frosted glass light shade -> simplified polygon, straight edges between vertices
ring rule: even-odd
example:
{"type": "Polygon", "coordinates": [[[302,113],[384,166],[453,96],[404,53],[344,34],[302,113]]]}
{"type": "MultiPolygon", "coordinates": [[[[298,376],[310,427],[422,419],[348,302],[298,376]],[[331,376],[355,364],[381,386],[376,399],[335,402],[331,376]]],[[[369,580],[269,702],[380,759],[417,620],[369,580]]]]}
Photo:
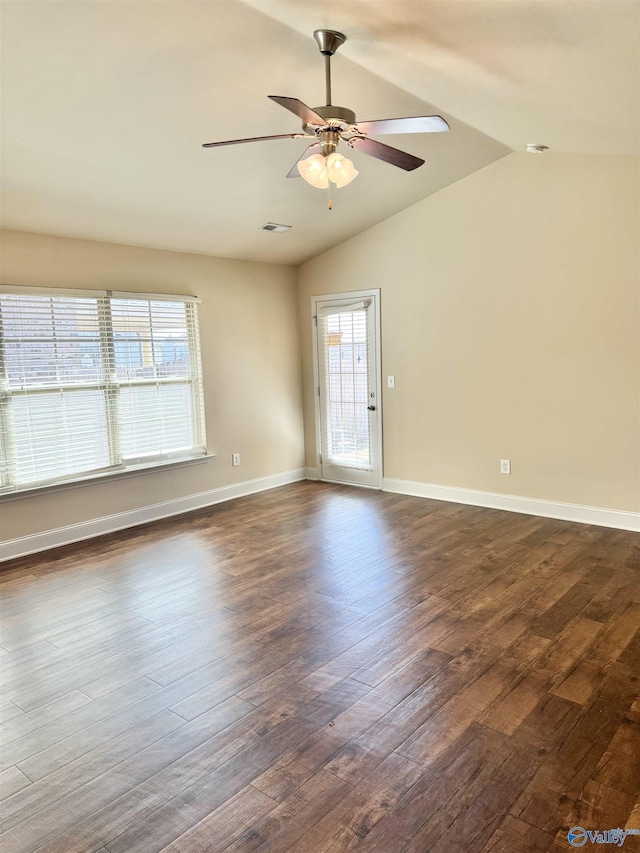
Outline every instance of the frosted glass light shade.
{"type": "Polygon", "coordinates": [[[316,154],[298,162],[298,170],[300,174],[308,183],[317,188],[327,189],[330,180],[338,189],[351,182],[359,173],[352,161],[335,152],[326,157],[322,154],[316,154]]]}
{"type": "Polygon", "coordinates": [[[327,164],[328,178],[339,188],[345,186],[353,180],[360,172],[355,168],[353,162],[339,154],[334,152],[328,157],[327,164]]]}
{"type": "Polygon", "coordinates": [[[311,185],[317,188],[327,189],[329,181],[327,171],[326,158],[321,154],[316,154],[298,162],[298,170],[301,176],[311,185]]]}

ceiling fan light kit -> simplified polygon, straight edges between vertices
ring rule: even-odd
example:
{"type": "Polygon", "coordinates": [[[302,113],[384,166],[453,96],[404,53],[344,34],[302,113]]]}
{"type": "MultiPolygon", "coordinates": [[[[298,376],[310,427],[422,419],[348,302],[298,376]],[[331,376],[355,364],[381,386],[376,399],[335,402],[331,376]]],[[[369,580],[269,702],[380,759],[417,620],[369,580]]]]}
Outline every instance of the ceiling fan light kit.
{"type": "Polygon", "coordinates": [[[359,173],[352,161],[335,152],[327,156],[319,153],[300,161],[297,165],[298,171],[305,181],[316,188],[327,189],[330,181],[340,188],[351,182],[359,173]]]}
{"type": "Polygon", "coordinates": [[[411,171],[424,164],[424,160],[370,138],[368,134],[441,132],[450,130],[447,122],[440,116],[397,118],[358,122],[354,111],[349,108],[331,105],[331,58],[346,39],[345,34],[334,30],[321,29],[314,32],[314,37],[325,60],[326,105],[312,108],[295,98],[269,95],[270,99],[302,119],[302,132],[208,143],[202,147],[211,148],[250,142],[289,138],[305,138],[311,143],[298,159],[289,172],[287,178],[301,177],[312,186],[321,189],[330,189],[331,182],[339,189],[350,183],[359,173],[352,162],[335,151],[341,139],[350,147],[407,171],[411,171]]]}
{"type": "Polygon", "coordinates": [[[328,188],[328,178],[325,159],[322,154],[315,154],[296,164],[299,173],[307,183],[314,187],[324,189],[328,188]]]}
{"type": "Polygon", "coordinates": [[[344,157],[338,153],[333,153],[327,159],[327,169],[329,178],[339,189],[347,185],[358,176],[359,172],[355,167],[352,161],[344,157]]]}

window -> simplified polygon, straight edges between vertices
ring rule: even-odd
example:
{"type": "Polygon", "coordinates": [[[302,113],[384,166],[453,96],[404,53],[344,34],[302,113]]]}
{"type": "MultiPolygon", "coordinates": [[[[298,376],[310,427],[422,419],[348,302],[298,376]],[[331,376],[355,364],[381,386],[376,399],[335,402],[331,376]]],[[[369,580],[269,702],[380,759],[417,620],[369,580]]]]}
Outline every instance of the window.
{"type": "Polygon", "coordinates": [[[193,298],[90,291],[60,291],[2,286],[0,290],[0,492],[8,492],[121,470],[134,466],[205,455],[206,451],[197,301],[193,298]]]}

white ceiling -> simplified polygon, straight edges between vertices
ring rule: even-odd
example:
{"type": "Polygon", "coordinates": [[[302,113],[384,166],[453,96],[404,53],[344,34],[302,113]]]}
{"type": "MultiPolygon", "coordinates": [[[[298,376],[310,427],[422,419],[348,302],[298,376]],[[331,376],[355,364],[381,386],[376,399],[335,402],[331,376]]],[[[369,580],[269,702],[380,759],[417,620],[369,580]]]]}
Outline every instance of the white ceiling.
{"type": "Polygon", "coordinates": [[[299,263],[529,142],[542,142],[556,152],[638,154],[638,49],[640,6],[636,0],[419,0],[326,0],[322,3],[299,0],[210,0],[87,2],[4,0],[2,8],[2,202],[4,227],[84,238],[266,261],[299,263]],[[361,174],[352,184],[334,194],[334,211],[327,211],[325,194],[286,174],[306,143],[290,139],[205,151],[201,142],[299,131],[299,120],[267,99],[268,94],[295,96],[314,107],[324,102],[324,63],[311,34],[321,25],[343,30],[349,38],[333,61],[334,102],[354,109],[360,119],[439,113],[451,123],[451,133],[383,137],[384,141],[425,158],[428,164],[410,174],[357,152],[349,153],[361,174]],[[257,230],[267,220],[293,225],[290,232],[275,235],[257,230]]]}

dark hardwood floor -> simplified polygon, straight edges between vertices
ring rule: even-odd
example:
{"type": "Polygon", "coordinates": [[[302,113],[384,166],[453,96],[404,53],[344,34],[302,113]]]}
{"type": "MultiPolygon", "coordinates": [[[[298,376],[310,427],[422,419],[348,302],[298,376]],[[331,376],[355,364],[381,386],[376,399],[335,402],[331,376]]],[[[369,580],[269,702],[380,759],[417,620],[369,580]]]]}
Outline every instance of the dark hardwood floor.
{"type": "MultiPolygon", "coordinates": [[[[571,850],[566,829],[578,825],[589,831],[640,827],[640,538],[637,534],[370,491],[301,483],[5,565],[0,572],[2,595],[2,850],[8,853],[205,853],[536,853],[571,850]]],[[[628,836],[622,849],[640,851],[640,836],[628,836]]]]}

